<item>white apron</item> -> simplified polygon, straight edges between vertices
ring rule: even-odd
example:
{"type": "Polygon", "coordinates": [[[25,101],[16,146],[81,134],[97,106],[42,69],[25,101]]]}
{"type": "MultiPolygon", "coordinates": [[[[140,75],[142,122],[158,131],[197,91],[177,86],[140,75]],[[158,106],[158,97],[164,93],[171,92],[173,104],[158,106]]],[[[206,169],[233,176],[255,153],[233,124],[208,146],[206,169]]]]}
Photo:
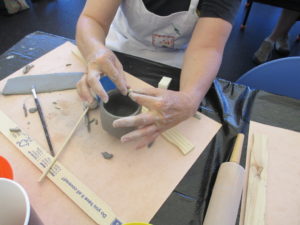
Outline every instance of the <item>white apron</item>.
{"type": "Polygon", "coordinates": [[[110,49],[132,55],[137,56],[176,67],[181,68],[183,60],[184,53],[190,39],[198,18],[196,11],[199,0],[191,0],[190,6],[188,11],[182,11],[166,16],[159,16],[147,10],[142,0],[122,0],[122,2],[111,25],[106,41],[106,46],[110,49]]]}

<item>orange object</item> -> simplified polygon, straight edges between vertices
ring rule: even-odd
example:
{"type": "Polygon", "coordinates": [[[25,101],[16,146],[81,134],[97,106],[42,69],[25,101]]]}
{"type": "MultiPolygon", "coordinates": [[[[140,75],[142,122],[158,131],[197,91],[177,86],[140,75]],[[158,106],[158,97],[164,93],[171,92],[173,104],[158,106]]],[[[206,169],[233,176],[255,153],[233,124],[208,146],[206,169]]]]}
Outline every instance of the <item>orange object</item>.
{"type": "Polygon", "coordinates": [[[0,178],[4,178],[13,179],[13,171],[11,165],[9,163],[4,157],[0,156],[0,178]]]}

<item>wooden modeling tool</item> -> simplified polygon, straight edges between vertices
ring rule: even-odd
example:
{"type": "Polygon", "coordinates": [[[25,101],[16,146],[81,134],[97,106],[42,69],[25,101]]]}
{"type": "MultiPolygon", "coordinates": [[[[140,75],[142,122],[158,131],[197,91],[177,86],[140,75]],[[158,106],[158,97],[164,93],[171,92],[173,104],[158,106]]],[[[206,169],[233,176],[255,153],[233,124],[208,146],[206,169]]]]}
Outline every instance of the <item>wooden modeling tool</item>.
{"type": "Polygon", "coordinates": [[[46,123],[41,106],[37,96],[36,91],[34,86],[33,85],[31,90],[35,101],[35,102],[37,109],[42,125],[46,138],[50,151],[51,155],[54,157],[55,154],[53,148],[50,138],[50,136],[47,127],[46,123]]]}
{"type": "Polygon", "coordinates": [[[89,109],[87,106],[84,111],[76,123],[76,124],[68,136],[60,149],[50,164],[43,173],[39,180],[40,183],[47,175],[51,168],[55,163],[57,159],[64,149],[67,144],[71,138],[73,134],[78,126],[83,117],[85,116],[89,109]]]}
{"type": "Polygon", "coordinates": [[[235,225],[237,217],[243,187],[244,175],[244,168],[239,165],[242,149],[244,138],[244,134],[238,133],[231,157],[229,162],[222,163],[219,170],[214,186],[204,221],[203,225],[235,225]]]}
{"type": "MultiPolygon", "coordinates": [[[[86,112],[86,113],[84,117],[84,121],[85,125],[87,128],[88,133],[90,133],[91,129],[90,123],[89,112],[90,111],[86,112]]],[[[83,106],[83,110],[87,109],[86,108],[86,106],[83,106]]]]}

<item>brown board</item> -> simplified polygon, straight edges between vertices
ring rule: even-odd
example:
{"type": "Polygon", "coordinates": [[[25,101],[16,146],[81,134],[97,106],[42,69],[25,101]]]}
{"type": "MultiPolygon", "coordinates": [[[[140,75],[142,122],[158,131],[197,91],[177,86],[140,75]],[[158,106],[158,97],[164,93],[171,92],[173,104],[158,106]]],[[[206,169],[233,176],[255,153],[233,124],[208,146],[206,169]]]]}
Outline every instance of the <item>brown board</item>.
{"type": "MultiPolygon", "coordinates": [[[[151,148],[135,150],[134,144],[121,144],[119,140],[107,134],[101,127],[99,110],[95,110],[90,113],[90,119],[97,119],[99,124],[91,123],[91,132],[87,133],[87,128],[81,123],[58,161],[109,205],[117,216],[124,222],[149,222],[202,152],[222,125],[203,115],[201,119],[191,118],[179,124],[176,128],[195,145],[195,149],[185,156],[174,146],[161,137],[157,139],[151,148]],[[115,155],[111,160],[104,159],[100,153],[105,151],[115,155]]],[[[36,182],[42,173],[2,135],[0,135],[0,154],[9,160],[12,165],[15,175],[15,180],[21,184],[28,192],[31,204],[45,225],[75,224],[96,224],[90,218],[48,179],[41,183],[36,182]]],[[[58,150],[73,127],[82,112],[82,104],[75,90],[38,94],[43,109],[54,149],[58,150]]],[[[22,107],[25,101],[27,108],[35,107],[32,95],[17,95],[13,96],[0,96],[0,109],[8,116],[25,132],[45,149],[48,149],[40,120],[37,113],[29,114],[25,118],[22,107]]],[[[67,42],[33,62],[34,66],[28,74],[32,75],[37,74],[61,72],[85,72],[85,67],[79,59],[71,53],[76,46],[67,42]]],[[[126,73],[129,84],[134,88],[146,87],[150,85],[126,73]]],[[[21,69],[8,77],[19,76],[24,76],[21,69]]],[[[0,89],[1,91],[7,79],[0,81],[0,89]]]]}
{"type": "MultiPolygon", "coordinates": [[[[264,197],[266,201],[265,208],[265,214],[263,220],[265,225],[280,225],[284,224],[295,225],[300,225],[300,145],[300,133],[285,129],[271,126],[252,121],[251,120],[250,125],[247,156],[246,171],[247,174],[249,169],[250,152],[253,147],[253,138],[254,134],[264,135],[267,139],[266,148],[268,156],[267,170],[266,191],[264,197]]],[[[243,198],[240,225],[243,225],[244,214],[247,182],[246,183],[243,198]]]]}

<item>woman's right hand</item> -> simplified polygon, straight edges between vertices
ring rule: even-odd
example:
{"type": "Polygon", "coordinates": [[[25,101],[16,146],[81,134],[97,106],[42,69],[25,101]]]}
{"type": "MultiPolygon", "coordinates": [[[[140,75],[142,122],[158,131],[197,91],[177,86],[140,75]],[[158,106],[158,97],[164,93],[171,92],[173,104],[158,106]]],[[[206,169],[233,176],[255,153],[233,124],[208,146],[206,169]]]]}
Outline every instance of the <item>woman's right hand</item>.
{"type": "Polygon", "coordinates": [[[104,102],[108,102],[108,96],[106,92],[102,86],[99,80],[102,75],[107,75],[115,84],[122,94],[127,95],[127,84],[125,76],[122,65],[116,56],[112,51],[104,47],[100,49],[95,53],[87,58],[87,72],[81,79],[77,84],[77,90],[79,95],[83,101],[90,103],[94,102],[94,94],[98,95],[104,102]]]}

